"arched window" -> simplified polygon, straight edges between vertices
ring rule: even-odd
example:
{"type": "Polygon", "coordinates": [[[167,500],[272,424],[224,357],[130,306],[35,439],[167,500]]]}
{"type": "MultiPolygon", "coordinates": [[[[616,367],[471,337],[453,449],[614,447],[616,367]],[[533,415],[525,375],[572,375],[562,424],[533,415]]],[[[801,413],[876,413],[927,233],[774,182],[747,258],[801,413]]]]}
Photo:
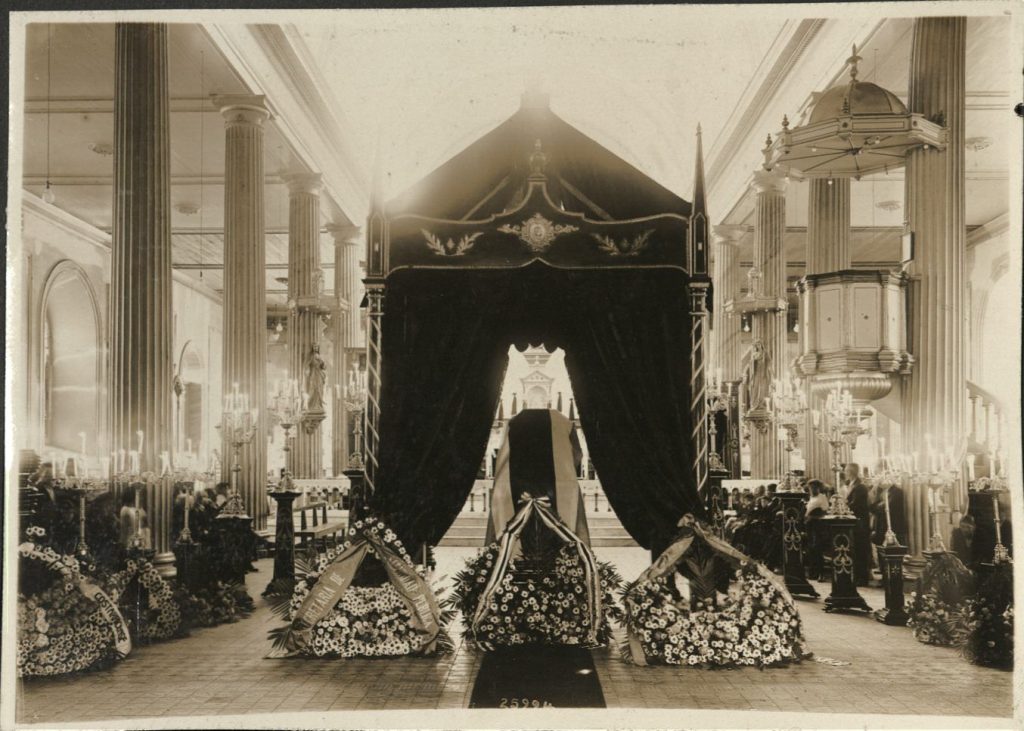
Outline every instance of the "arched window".
{"type": "Polygon", "coordinates": [[[43,290],[41,317],[40,358],[40,411],[42,418],[43,440],[46,446],[79,452],[81,448],[80,432],[87,434],[87,443],[96,447],[100,428],[99,415],[100,344],[98,311],[92,289],[84,272],[72,261],[62,261],[53,268],[43,290]]]}

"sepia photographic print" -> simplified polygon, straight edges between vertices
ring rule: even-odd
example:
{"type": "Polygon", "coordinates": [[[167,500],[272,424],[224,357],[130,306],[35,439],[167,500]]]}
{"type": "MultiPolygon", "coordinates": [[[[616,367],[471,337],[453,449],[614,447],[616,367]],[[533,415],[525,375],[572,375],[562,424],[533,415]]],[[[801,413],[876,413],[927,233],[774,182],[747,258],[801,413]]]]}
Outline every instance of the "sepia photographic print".
{"type": "Polygon", "coordinates": [[[1020,722],[1021,677],[1014,663],[1015,523],[1021,522],[1021,180],[1024,38],[1019,2],[670,5],[10,12],[1,728],[1015,728],[1020,722]]]}

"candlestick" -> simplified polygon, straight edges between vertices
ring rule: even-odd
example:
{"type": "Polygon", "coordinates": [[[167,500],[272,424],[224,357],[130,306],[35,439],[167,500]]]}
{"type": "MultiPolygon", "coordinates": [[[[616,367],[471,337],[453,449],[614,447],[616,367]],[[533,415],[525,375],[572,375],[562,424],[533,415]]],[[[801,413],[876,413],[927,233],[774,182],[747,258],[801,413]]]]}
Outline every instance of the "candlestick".
{"type": "Polygon", "coordinates": [[[138,443],[137,451],[140,455],[143,451],[144,437],[144,432],[141,430],[137,430],[136,434],[138,443]]]}

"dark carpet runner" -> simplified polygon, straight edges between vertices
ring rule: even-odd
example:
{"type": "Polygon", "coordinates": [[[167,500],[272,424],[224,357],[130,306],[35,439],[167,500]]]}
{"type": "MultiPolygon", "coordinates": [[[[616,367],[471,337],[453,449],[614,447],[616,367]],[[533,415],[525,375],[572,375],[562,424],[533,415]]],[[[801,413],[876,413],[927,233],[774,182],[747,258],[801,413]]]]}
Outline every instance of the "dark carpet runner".
{"type": "Polygon", "coordinates": [[[485,654],[474,685],[469,708],[521,708],[525,707],[602,708],[606,705],[597,671],[589,650],[573,647],[530,646],[514,648],[501,648],[485,654]]]}

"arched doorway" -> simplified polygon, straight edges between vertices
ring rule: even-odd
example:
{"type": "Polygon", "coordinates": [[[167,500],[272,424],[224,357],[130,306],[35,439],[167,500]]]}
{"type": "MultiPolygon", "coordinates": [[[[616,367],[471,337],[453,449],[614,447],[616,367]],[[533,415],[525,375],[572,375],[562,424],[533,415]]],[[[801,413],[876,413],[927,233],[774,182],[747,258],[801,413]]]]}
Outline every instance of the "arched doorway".
{"type": "Polygon", "coordinates": [[[96,455],[100,430],[100,365],[101,345],[98,310],[95,297],[86,275],[75,263],[66,260],[59,263],[52,269],[43,290],[41,305],[39,414],[43,448],[81,453],[83,433],[86,437],[87,451],[96,455]]]}

